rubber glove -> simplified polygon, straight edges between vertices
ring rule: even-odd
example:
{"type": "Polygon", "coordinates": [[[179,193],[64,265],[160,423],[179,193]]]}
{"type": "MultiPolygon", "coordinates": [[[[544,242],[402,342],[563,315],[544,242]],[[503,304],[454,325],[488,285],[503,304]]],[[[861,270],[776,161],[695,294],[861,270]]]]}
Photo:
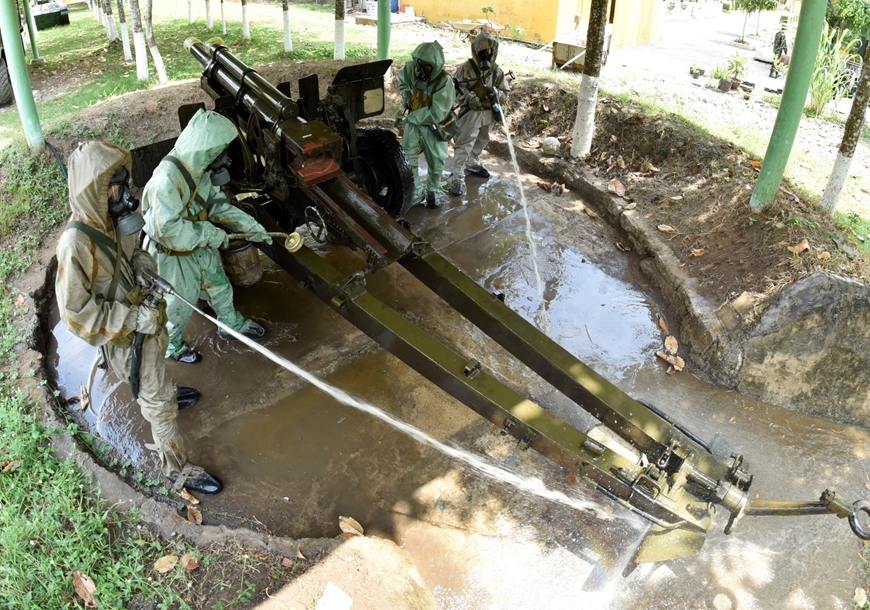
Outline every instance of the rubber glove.
{"type": "Polygon", "coordinates": [[[150,282],[144,274],[144,270],[148,270],[157,275],[157,266],[156,261],[152,258],[150,254],[143,250],[137,248],[133,253],[130,260],[136,284],[143,287],[148,287],[150,282]]]}
{"type": "Polygon", "coordinates": [[[468,106],[473,110],[479,110],[482,104],[478,96],[474,95],[469,99],[468,106]]]}
{"type": "Polygon", "coordinates": [[[157,310],[143,304],[138,307],[136,326],[136,331],[147,335],[151,335],[156,333],[158,329],[158,320],[159,316],[157,310]]]}
{"type": "Polygon", "coordinates": [[[208,246],[212,248],[216,248],[225,247],[228,243],[229,239],[227,233],[219,228],[215,227],[215,232],[213,236],[208,240],[208,246]]]}

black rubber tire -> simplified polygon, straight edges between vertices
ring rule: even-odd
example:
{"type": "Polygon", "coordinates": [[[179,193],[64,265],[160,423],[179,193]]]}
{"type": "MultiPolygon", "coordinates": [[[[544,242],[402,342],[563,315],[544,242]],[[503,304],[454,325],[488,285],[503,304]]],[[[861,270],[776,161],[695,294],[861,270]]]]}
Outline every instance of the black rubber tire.
{"type": "MultiPolygon", "coordinates": [[[[414,185],[412,172],[403,148],[394,133],[381,127],[365,127],[357,129],[357,151],[360,159],[359,168],[361,175],[356,175],[356,183],[379,205],[393,218],[399,218],[407,211],[413,201],[414,185]]],[[[353,169],[352,161],[346,169],[353,169]]]]}
{"type": "Polygon", "coordinates": [[[13,91],[6,64],[5,58],[0,58],[0,106],[5,106],[13,102],[13,91]]]}

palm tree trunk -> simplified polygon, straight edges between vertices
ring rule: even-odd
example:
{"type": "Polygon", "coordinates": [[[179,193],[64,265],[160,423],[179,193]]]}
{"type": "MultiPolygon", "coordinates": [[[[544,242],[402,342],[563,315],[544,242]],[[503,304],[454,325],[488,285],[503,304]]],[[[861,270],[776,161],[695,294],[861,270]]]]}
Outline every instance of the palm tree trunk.
{"type": "Polygon", "coordinates": [[[345,0],[335,0],[335,21],[334,44],[334,60],[343,60],[346,58],[345,51],[345,0]]]}
{"type": "Polygon", "coordinates": [[[210,7],[210,0],[205,0],[206,24],[207,30],[213,30],[213,24],[210,7]]]}
{"type": "Polygon", "coordinates": [[[103,0],[103,10],[105,19],[104,23],[107,31],[107,37],[111,43],[118,41],[118,33],[112,12],[112,9],[110,0],[103,0]]]}

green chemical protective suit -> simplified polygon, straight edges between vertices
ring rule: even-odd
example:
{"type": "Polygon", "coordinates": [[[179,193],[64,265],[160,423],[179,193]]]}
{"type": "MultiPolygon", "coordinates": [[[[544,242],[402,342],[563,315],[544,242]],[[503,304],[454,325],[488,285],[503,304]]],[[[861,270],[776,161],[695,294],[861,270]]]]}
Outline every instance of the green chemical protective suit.
{"type": "MultiPolygon", "coordinates": [[[[215,222],[235,233],[252,233],[251,241],[272,242],[264,228],[249,215],[233,205],[219,187],[212,185],[208,167],[238,135],[236,128],[230,120],[212,111],[201,110],[196,113],[180,135],[172,151],[158,166],[144,189],[142,203],[145,218],[146,246],[157,262],[159,274],[171,283],[179,295],[191,302],[196,302],[202,292],[206,293],[208,301],[220,321],[242,333],[250,323],[233,306],[233,289],[219,262],[217,248],[227,243],[227,232],[218,227],[215,222]]],[[[193,311],[178,298],[168,294],[167,305],[169,340],[166,357],[189,350],[182,337],[193,311]]]]}
{"type": "MultiPolygon", "coordinates": [[[[122,237],[108,211],[107,191],[110,178],[122,166],[131,172],[132,164],[129,152],[106,142],[91,142],[76,149],[69,158],[69,196],[72,215],[70,224],[61,237],[57,249],[58,266],[55,287],[60,317],[71,332],[92,345],[103,348],[109,368],[119,379],[130,380],[133,336],[137,328],[142,293],[135,287],[134,269],[157,267],[146,252],[134,248],[136,236],[122,237]]],[[[175,387],[166,374],[163,353],[168,341],[166,328],[158,325],[156,333],[146,335],[142,352],[138,401],[143,417],[150,423],[155,446],[160,458],[163,473],[168,476],[177,475],[187,463],[187,452],[176,422],[178,408],[175,387]]]]}
{"type": "Polygon", "coordinates": [[[490,141],[489,128],[497,119],[493,109],[494,104],[502,105],[507,97],[510,87],[503,71],[496,63],[498,48],[498,41],[489,31],[483,31],[474,38],[471,46],[472,56],[458,68],[454,76],[457,86],[457,102],[460,107],[454,146],[454,156],[450,181],[450,194],[461,195],[464,170],[486,178],[490,175],[480,163],[479,156],[490,141]],[[481,55],[488,55],[489,69],[481,69],[481,55]]]}
{"type": "Polygon", "coordinates": [[[412,59],[399,71],[399,80],[404,108],[410,110],[405,121],[403,145],[413,172],[415,188],[415,201],[421,200],[425,192],[432,194],[440,192],[443,186],[442,173],[445,161],[448,156],[448,143],[439,138],[432,126],[445,120],[449,115],[455,100],[455,91],[452,78],[444,70],[444,53],[438,41],[420,44],[412,53],[412,59]],[[421,183],[418,171],[418,157],[423,151],[429,169],[425,191],[421,183]],[[432,67],[427,80],[418,79],[418,60],[432,67]]]}

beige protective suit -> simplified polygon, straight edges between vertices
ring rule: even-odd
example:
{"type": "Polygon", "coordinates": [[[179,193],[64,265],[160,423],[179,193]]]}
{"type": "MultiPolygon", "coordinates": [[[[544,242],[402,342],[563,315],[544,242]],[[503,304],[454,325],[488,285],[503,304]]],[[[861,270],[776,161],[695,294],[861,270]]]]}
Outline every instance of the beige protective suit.
{"type": "MultiPolygon", "coordinates": [[[[68,227],[61,237],[57,249],[58,266],[55,288],[61,318],[71,332],[92,345],[104,348],[110,370],[123,381],[130,381],[132,339],[136,326],[139,306],[132,304],[135,282],[131,259],[147,266],[157,267],[145,251],[134,249],[136,236],[122,237],[108,211],[108,185],[113,173],[122,166],[132,171],[131,155],[128,151],[105,142],[93,142],[80,146],[70,155],[68,183],[72,221],[84,224],[87,228],[68,227]]],[[[154,335],[147,335],[143,347],[138,401],[143,417],[149,422],[164,475],[178,475],[187,462],[187,452],[176,422],[178,409],[175,388],[165,371],[164,350],[168,342],[165,325],[154,335]]]]}

